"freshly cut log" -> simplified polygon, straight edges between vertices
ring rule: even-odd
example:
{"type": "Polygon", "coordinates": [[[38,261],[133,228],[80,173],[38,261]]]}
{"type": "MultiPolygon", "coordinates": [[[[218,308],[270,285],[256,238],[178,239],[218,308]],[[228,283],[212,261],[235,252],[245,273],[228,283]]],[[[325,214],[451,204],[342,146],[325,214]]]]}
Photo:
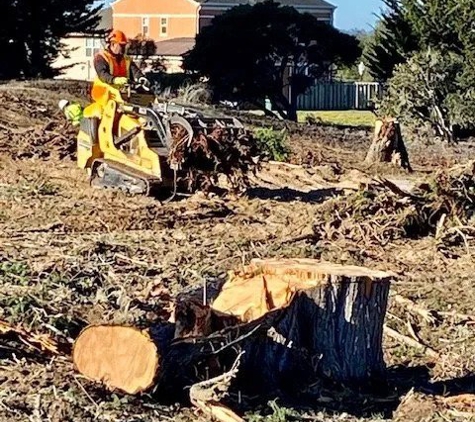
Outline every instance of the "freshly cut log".
{"type": "Polygon", "coordinates": [[[152,386],[159,366],[160,360],[156,346],[147,333],[131,327],[119,326],[88,326],[79,336],[75,342],[73,350],[73,361],[77,370],[89,379],[102,383],[112,390],[118,389],[130,394],[135,394],[145,390],[152,386]]]}
{"type": "Polygon", "coordinates": [[[372,143],[365,159],[366,164],[383,163],[391,163],[408,171],[412,171],[407,150],[404,143],[399,122],[393,118],[385,118],[376,120],[374,135],[372,143]]]}
{"type": "Polygon", "coordinates": [[[186,396],[190,386],[225,373],[243,351],[238,373],[230,386],[244,394],[264,396],[279,391],[290,394],[297,394],[322,379],[346,383],[368,381],[383,374],[385,369],[382,348],[383,327],[392,273],[376,271],[360,267],[339,265],[307,259],[284,259],[280,260],[253,260],[250,265],[238,271],[230,271],[228,280],[211,306],[200,305],[192,298],[176,307],[175,323],[152,324],[148,334],[129,327],[96,326],[86,329],[75,342],[73,357],[77,369],[89,378],[132,394],[149,389],[153,384],[155,393],[164,400],[179,400],[186,396]]]}
{"type": "Polygon", "coordinates": [[[305,377],[323,377],[342,382],[365,381],[384,372],[385,367],[382,348],[383,327],[390,284],[393,274],[359,267],[338,265],[307,259],[279,260],[253,260],[250,266],[239,273],[231,273],[229,280],[212,306],[214,310],[233,315],[245,322],[251,322],[276,309],[282,310],[273,323],[267,340],[250,344],[243,359],[242,367],[253,373],[263,372],[261,379],[268,378],[266,389],[272,384],[284,386],[294,378],[296,383],[304,381],[295,374],[300,373],[305,377]]]}

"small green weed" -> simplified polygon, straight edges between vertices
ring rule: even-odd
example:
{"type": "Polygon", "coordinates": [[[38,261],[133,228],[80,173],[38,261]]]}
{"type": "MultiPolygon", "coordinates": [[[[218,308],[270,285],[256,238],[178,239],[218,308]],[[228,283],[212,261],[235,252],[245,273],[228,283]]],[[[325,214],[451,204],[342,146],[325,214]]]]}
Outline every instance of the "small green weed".
{"type": "Polygon", "coordinates": [[[7,262],[9,261],[0,263],[0,279],[5,283],[9,283],[15,285],[19,285],[24,286],[28,285],[28,278],[30,271],[26,263],[20,262],[7,262]]]}
{"type": "Polygon", "coordinates": [[[254,136],[258,147],[262,154],[263,155],[271,160],[278,161],[286,161],[290,153],[290,149],[287,143],[287,134],[285,130],[277,131],[270,128],[258,128],[254,130],[254,136]]]}
{"type": "Polygon", "coordinates": [[[276,399],[267,403],[273,413],[265,416],[254,414],[249,414],[247,420],[250,422],[286,422],[298,420],[299,413],[292,409],[282,407],[278,404],[276,399]]]}

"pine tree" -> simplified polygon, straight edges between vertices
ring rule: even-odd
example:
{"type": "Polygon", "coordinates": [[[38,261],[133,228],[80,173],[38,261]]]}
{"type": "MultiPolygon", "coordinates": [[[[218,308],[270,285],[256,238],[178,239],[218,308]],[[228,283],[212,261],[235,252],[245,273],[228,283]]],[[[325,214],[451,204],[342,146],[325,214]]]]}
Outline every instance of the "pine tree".
{"type": "Polygon", "coordinates": [[[386,9],[377,28],[374,41],[365,55],[365,60],[373,77],[380,80],[386,80],[392,76],[394,69],[397,64],[405,63],[415,53],[429,49],[451,52],[464,55],[468,53],[475,58],[475,54],[471,54],[471,50],[475,49],[475,35],[472,27],[475,17],[475,0],[384,0],[386,9]]]}
{"type": "Polygon", "coordinates": [[[374,37],[371,43],[364,53],[363,59],[368,68],[369,72],[374,79],[381,81],[385,81],[391,77],[395,68],[398,64],[405,63],[414,52],[419,50],[420,46],[411,22],[407,17],[402,4],[399,0],[384,0],[387,10],[383,15],[375,31],[374,37]]]}
{"type": "Polygon", "coordinates": [[[95,0],[6,0],[6,5],[0,16],[0,46],[7,55],[0,65],[0,79],[19,77],[49,77],[55,74],[51,66],[62,47],[61,39],[69,33],[80,32],[93,33],[99,22],[98,12],[101,6],[94,6],[95,0]]]}
{"type": "Polygon", "coordinates": [[[379,37],[372,47],[367,60],[371,71],[377,74],[383,79],[389,78],[389,88],[386,103],[392,113],[401,117],[405,115],[414,118],[422,118],[439,128],[438,133],[449,139],[456,137],[460,130],[472,130],[475,126],[475,0],[386,0],[388,10],[383,17],[379,37]],[[402,29],[411,36],[407,37],[402,36],[402,29]],[[403,62],[402,66],[396,65],[403,62]]]}

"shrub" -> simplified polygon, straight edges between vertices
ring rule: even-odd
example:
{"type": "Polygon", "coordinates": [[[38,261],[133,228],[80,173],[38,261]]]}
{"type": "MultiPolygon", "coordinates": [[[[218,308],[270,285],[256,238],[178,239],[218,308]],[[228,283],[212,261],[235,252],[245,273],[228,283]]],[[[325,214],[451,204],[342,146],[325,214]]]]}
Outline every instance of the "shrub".
{"type": "Polygon", "coordinates": [[[254,136],[258,148],[263,156],[271,160],[278,161],[285,161],[288,157],[290,153],[290,149],[287,143],[287,134],[285,130],[274,130],[270,128],[258,128],[254,130],[254,136]]]}
{"type": "Polygon", "coordinates": [[[463,74],[463,58],[453,53],[444,53],[429,49],[410,58],[407,63],[397,66],[393,76],[389,81],[389,88],[379,110],[384,114],[400,118],[407,123],[429,123],[435,130],[437,134],[448,140],[453,140],[455,126],[466,129],[472,125],[474,115],[472,103],[469,93],[463,86],[462,78],[463,74]]]}

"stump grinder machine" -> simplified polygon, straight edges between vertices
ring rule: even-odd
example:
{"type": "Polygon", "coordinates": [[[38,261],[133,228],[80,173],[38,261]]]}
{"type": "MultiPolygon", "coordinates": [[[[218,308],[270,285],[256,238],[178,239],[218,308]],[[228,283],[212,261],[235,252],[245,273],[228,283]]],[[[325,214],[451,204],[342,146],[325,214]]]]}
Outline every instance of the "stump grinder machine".
{"type": "Polygon", "coordinates": [[[129,85],[119,90],[110,86],[107,104],[100,106],[94,103],[85,109],[77,140],[77,162],[79,167],[87,170],[91,185],[95,187],[117,189],[130,194],[148,194],[164,192],[171,192],[170,201],[181,189],[194,166],[205,161],[193,156],[198,150],[198,155],[208,155],[208,168],[203,170],[212,170],[216,165],[209,153],[209,143],[232,142],[246,137],[246,132],[239,120],[231,117],[206,117],[198,111],[171,103],[158,101],[155,95],[144,86],[136,85],[129,85]]]}

